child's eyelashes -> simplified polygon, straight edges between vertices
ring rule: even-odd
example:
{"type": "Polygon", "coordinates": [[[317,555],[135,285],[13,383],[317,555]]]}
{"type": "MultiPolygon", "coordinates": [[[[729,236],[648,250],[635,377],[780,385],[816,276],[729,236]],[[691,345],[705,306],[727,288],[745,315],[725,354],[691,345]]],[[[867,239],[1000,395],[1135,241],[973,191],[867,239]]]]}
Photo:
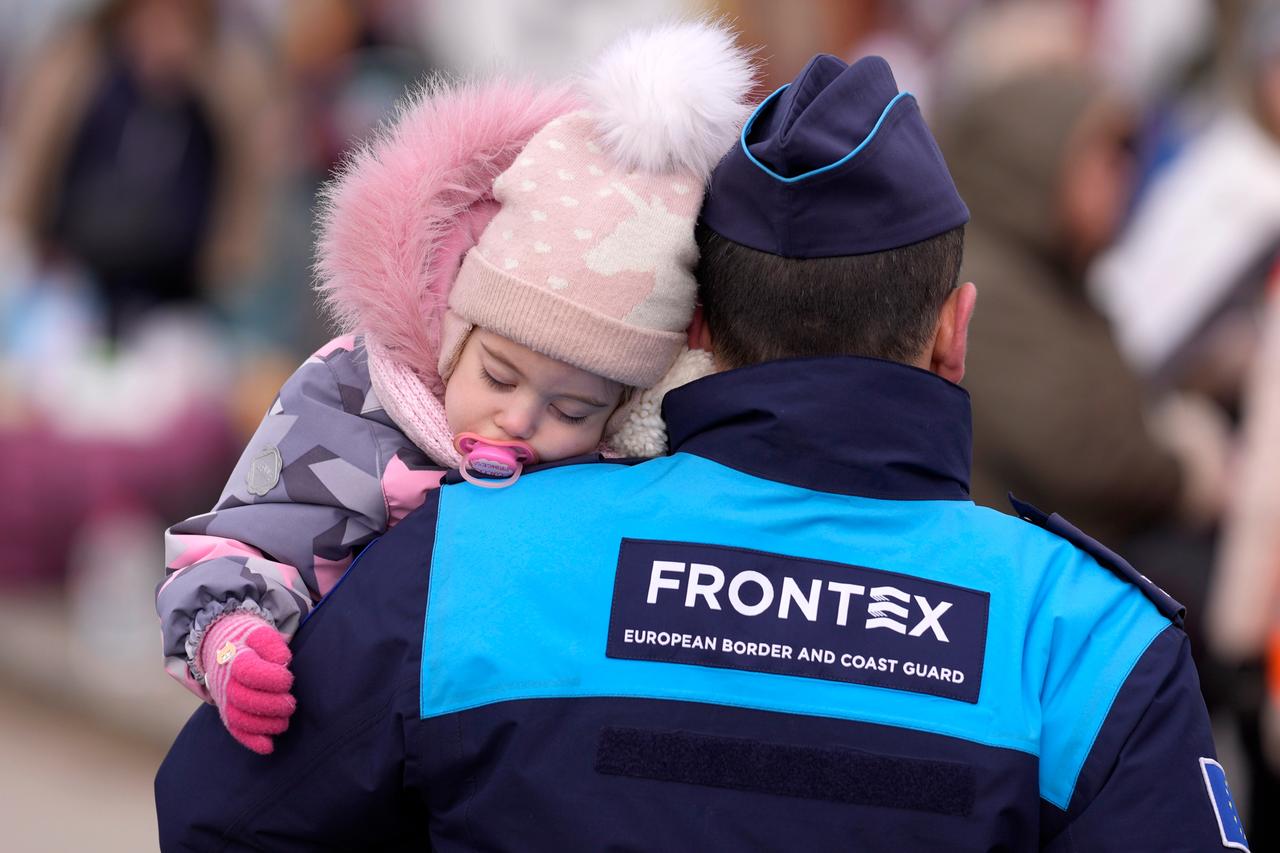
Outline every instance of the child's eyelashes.
{"type": "Polygon", "coordinates": [[[580,424],[588,420],[588,415],[578,416],[572,416],[565,413],[555,406],[551,406],[552,410],[556,417],[562,421],[569,424],[580,424]]]}
{"type": "Polygon", "coordinates": [[[481,375],[484,381],[496,391],[509,391],[516,387],[512,384],[501,382],[493,377],[483,366],[481,369],[481,375]]]}

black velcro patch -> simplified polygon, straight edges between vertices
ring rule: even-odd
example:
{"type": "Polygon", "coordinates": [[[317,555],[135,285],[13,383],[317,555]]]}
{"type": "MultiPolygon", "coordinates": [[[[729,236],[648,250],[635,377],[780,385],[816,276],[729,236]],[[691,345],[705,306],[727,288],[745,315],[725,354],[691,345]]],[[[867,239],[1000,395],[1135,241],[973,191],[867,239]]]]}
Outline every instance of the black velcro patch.
{"type": "Polygon", "coordinates": [[[666,732],[609,726],[601,731],[595,768],[599,773],[844,803],[904,809],[954,816],[969,816],[974,805],[976,784],[973,768],[959,763],[882,755],[855,750],[779,744],[683,732],[666,732]]]}

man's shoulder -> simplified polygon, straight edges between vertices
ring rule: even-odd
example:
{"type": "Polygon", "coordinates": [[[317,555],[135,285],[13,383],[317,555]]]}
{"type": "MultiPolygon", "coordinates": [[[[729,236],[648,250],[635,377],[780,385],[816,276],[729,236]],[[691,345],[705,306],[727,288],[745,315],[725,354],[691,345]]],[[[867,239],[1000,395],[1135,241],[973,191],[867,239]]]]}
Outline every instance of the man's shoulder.
{"type": "MultiPolygon", "coordinates": [[[[1038,689],[1040,700],[1041,797],[1057,809],[1066,810],[1073,800],[1084,765],[1093,752],[1098,732],[1106,725],[1128,726],[1152,700],[1152,686],[1183,665],[1181,657],[1185,637],[1180,628],[1182,607],[1118,555],[1061,518],[1011,497],[1016,517],[981,507],[982,522],[1005,538],[1004,558],[1009,559],[1011,570],[1023,577],[1026,608],[1022,642],[1015,650],[1000,649],[1038,689]]],[[[1106,745],[1099,754],[1115,755],[1106,745]]]]}
{"type": "Polygon", "coordinates": [[[1087,576],[1110,577],[1117,579],[1143,596],[1160,615],[1173,624],[1181,627],[1185,613],[1183,606],[1120,555],[1075,526],[1058,513],[1047,513],[1030,504],[1010,495],[1010,501],[1017,515],[1017,519],[1009,518],[1012,524],[1023,522],[1041,530],[1064,543],[1075,553],[1087,576]]]}
{"type": "Polygon", "coordinates": [[[1092,590],[1106,590],[1139,600],[1169,623],[1181,626],[1185,608],[1120,555],[1075,526],[1058,513],[1047,513],[1009,494],[1013,515],[987,506],[967,504],[966,534],[984,542],[988,549],[997,552],[1014,570],[1020,583],[1052,588],[1045,594],[1075,597],[1092,590]]]}

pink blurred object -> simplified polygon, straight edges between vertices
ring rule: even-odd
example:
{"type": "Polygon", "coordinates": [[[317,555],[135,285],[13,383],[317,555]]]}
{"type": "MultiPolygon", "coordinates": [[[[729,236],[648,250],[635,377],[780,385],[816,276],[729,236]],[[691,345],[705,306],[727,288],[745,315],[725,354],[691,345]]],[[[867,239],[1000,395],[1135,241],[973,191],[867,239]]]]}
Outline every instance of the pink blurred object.
{"type": "Polygon", "coordinates": [[[90,520],[119,509],[147,508],[162,518],[181,517],[213,501],[237,450],[229,416],[215,404],[192,404],[144,438],[70,436],[39,416],[0,428],[0,494],[5,495],[5,511],[0,514],[0,540],[6,543],[7,558],[0,568],[0,587],[62,581],[66,560],[77,530],[90,520]]]}
{"type": "Polygon", "coordinates": [[[501,488],[511,485],[520,477],[524,465],[536,463],[536,452],[525,442],[487,439],[474,433],[461,433],[455,439],[455,447],[464,458],[460,470],[463,478],[472,483],[486,488],[501,488]],[[484,476],[477,478],[476,473],[484,476]]]}
{"type": "Polygon", "coordinates": [[[274,748],[273,737],[285,731],[297,704],[290,691],[294,677],[288,668],[291,653],[284,639],[271,625],[258,615],[244,611],[235,611],[214,622],[201,642],[198,655],[208,689],[230,734],[248,749],[260,754],[270,754],[274,748]]]}

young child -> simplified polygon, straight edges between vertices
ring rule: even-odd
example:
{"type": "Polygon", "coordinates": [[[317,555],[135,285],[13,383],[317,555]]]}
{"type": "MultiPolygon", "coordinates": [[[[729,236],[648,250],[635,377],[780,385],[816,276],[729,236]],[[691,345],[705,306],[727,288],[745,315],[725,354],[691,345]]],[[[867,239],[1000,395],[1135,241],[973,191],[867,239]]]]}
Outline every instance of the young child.
{"type": "Polygon", "coordinates": [[[461,466],[469,479],[480,480],[486,456],[500,465],[553,461],[606,448],[631,455],[665,450],[654,394],[710,368],[705,361],[685,359],[674,369],[694,307],[694,224],[709,171],[737,137],[752,82],[751,62],[725,29],[698,22],[628,36],[606,51],[577,88],[490,83],[428,93],[406,107],[386,134],[356,156],[326,191],[317,268],[322,299],[345,334],[318,350],[288,381],[244,453],[214,511],[177,524],[167,532],[167,577],[156,592],[168,671],[217,708],[232,737],[256,752],[268,753],[294,710],[287,640],[362,548],[421,504],[449,468],[461,466]],[[653,389],[623,405],[630,389],[653,389]]]}

